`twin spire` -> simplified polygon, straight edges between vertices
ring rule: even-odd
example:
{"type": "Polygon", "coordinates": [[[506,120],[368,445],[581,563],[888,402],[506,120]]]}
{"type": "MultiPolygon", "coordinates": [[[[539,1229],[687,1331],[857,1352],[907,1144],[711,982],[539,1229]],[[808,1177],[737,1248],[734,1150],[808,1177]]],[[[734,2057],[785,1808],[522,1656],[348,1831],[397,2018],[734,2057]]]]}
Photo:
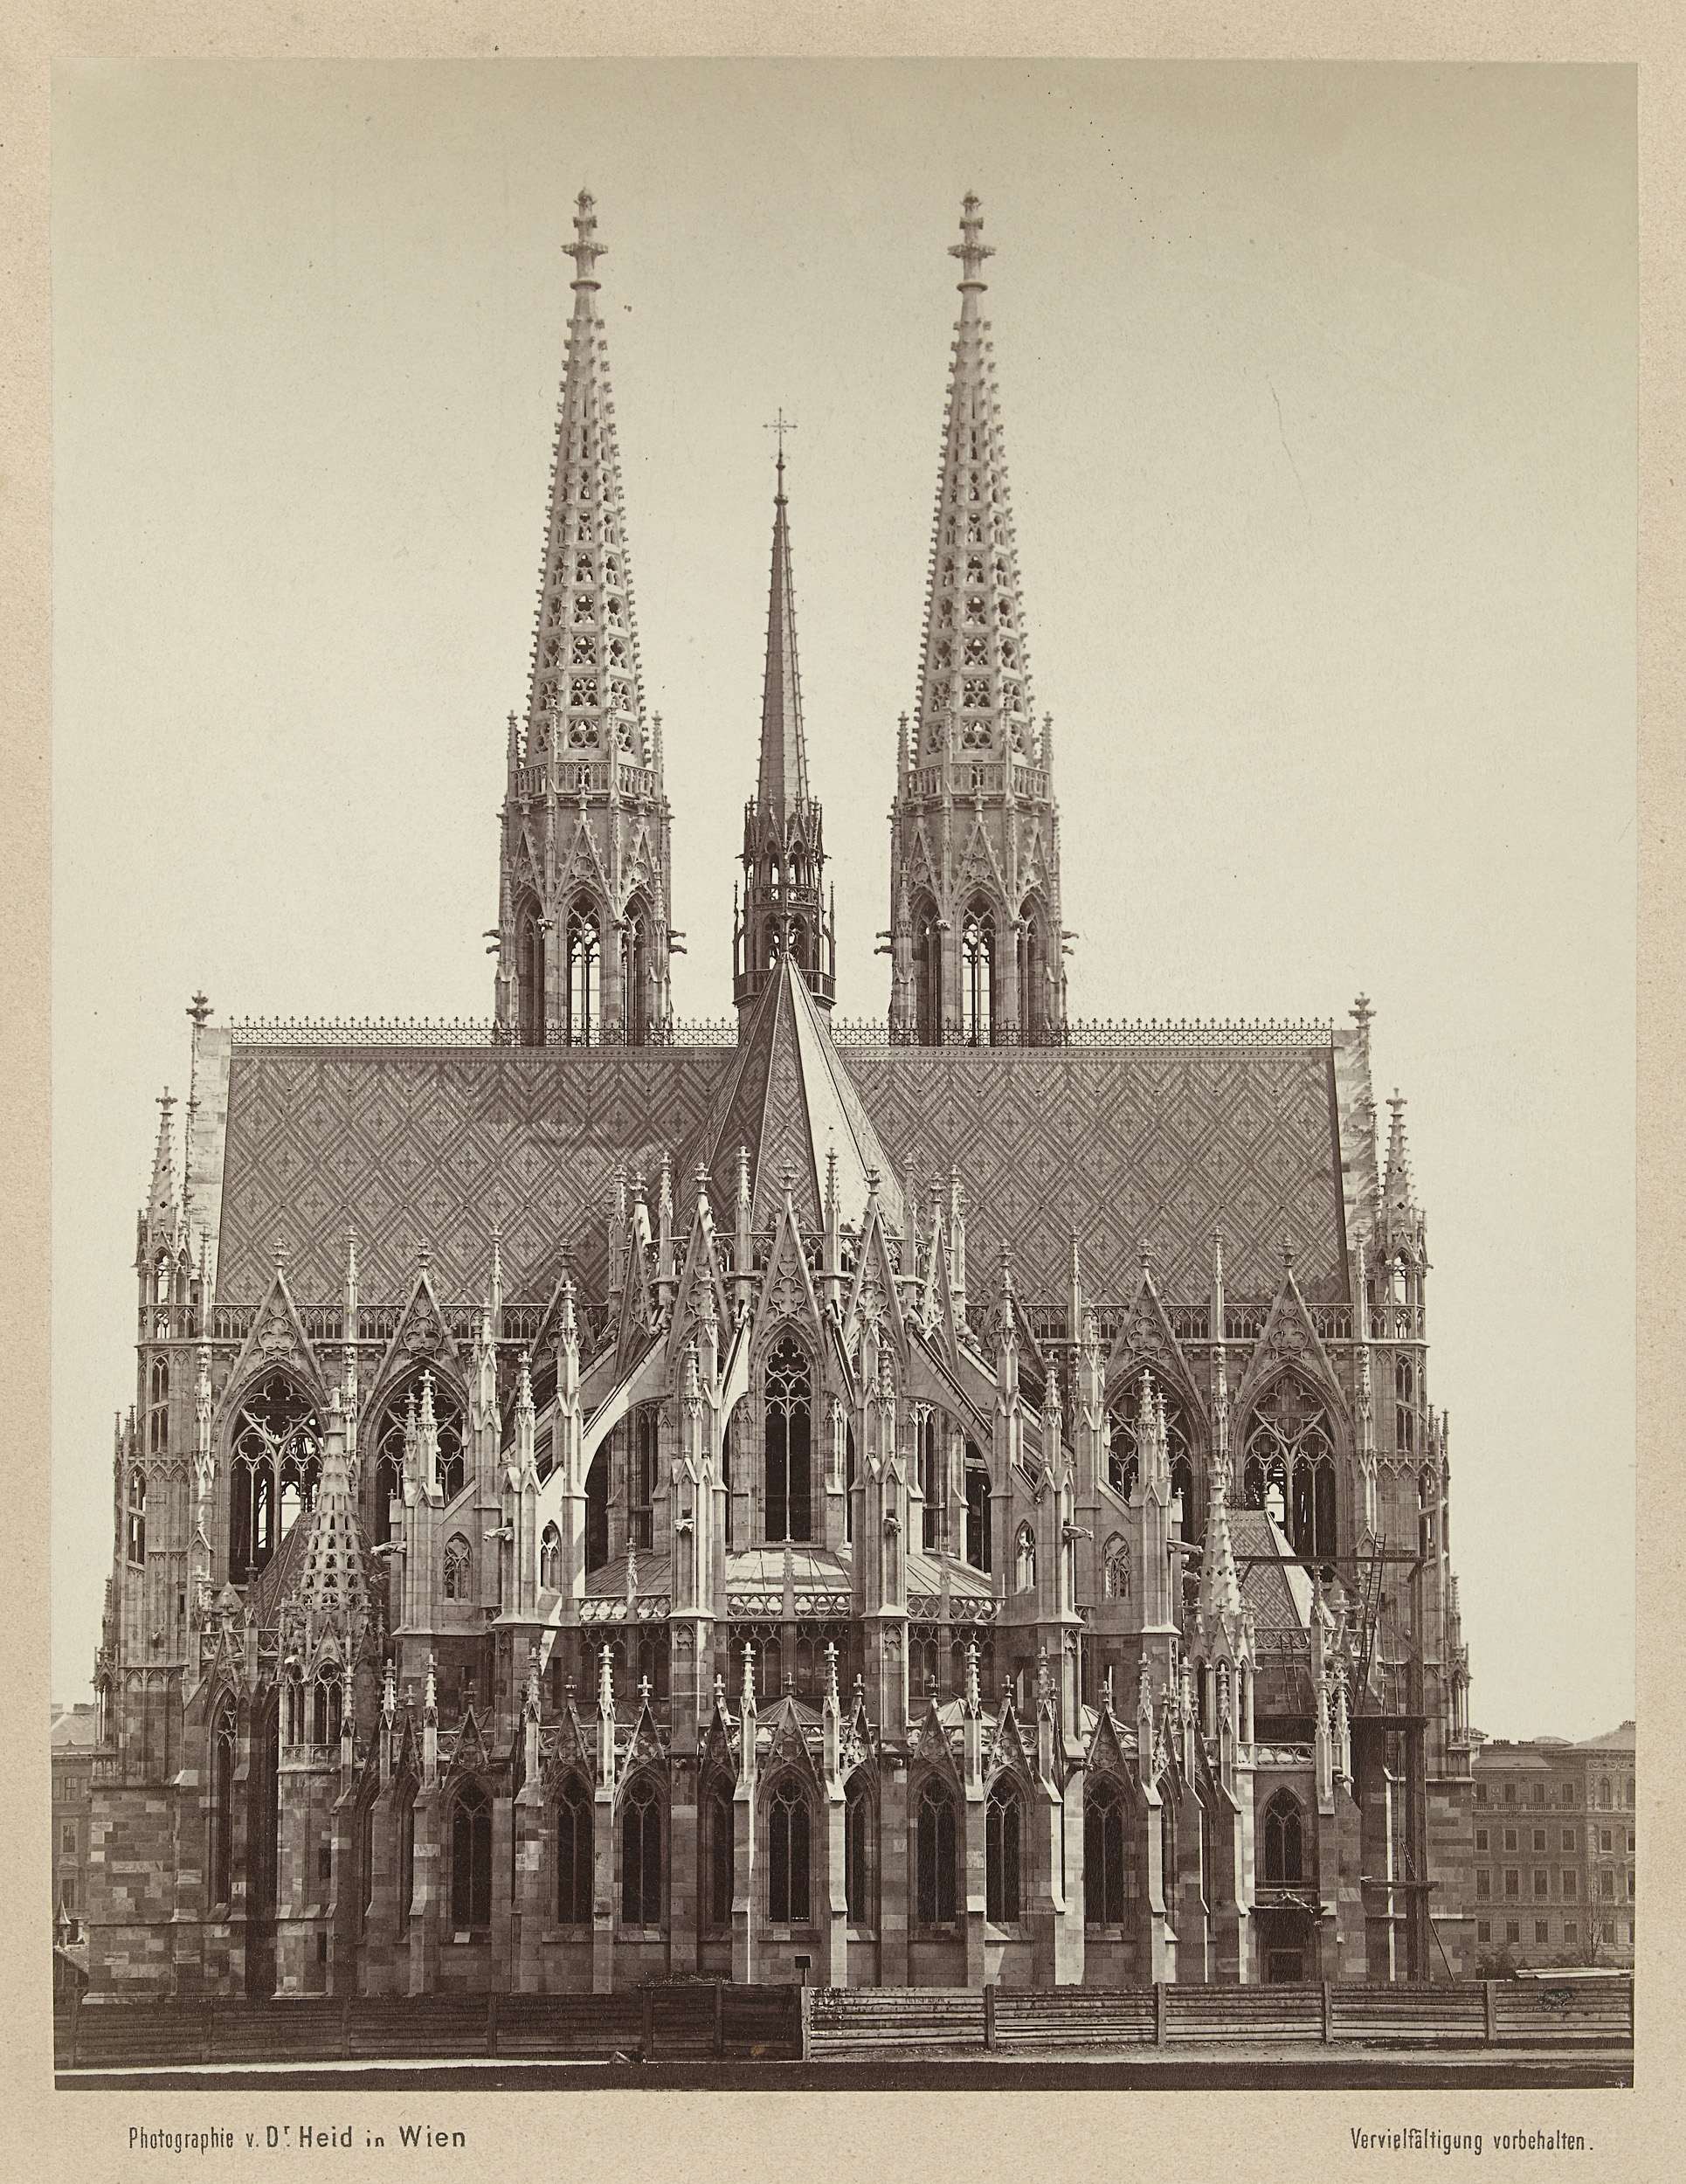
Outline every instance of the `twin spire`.
{"type": "MultiPolygon", "coordinates": [[[[527,715],[510,718],[499,909],[497,1013],[504,1034],[528,1044],[661,1038],[668,1019],[670,842],[658,716],[646,716],[597,265],[604,252],[591,196],[580,192],[574,217],[572,300],[527,715]]],[[[892,859],[896,966],[891,1029],[922,1038],[1039,1036],[1063,1021],[1056,820],[1047,779],[1048,727],[1037,734],[982,272],[988,257],[978,199],[968,194],[952,252],[962,270],[921,659],[915,749],[902,736],[892,859]]],[[[743,892],[735,921],[734,983],[741,1030],[784,962],[798,968],[818,1006],[828,1011],[835,991],[835,936],[819,805],[810,791],[798,654],[784,417],[780,411],[757,784],[745,812],[743,892]]]]}

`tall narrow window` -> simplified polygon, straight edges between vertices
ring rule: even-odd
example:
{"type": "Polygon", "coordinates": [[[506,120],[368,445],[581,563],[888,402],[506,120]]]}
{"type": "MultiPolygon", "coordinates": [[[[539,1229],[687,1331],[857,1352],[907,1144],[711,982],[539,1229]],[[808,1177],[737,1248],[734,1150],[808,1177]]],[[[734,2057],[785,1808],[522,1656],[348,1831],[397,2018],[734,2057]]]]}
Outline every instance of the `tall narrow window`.
{"type": "Polygon", "coordinates": [[[1265,1510],[1289,1532],[1295,1553],[1306,1557],[1332,1557],[1338,1552],[1334,1445],[1327,1413],[1319,1400],[1295,1376],[1286,1376],[1276,1383],[1258,1409],[1247,1432],[1243,1489],[1247,1505],[1265,1510]]]}
{"type": "Polygon", "coordinates": [[[569,1044],[591,1044],[596,1034],[600,932],[597,910],[588,903],[577,903],[570,912],[566,924],[568,971],[566,1036],[569,1044]]]}
{"type": "Polygon", "coordinates": [[[491,1803],[484,1787],[472,1779],[459,1790],[453,1807],[450,1835],[451,1856],[451,1913],[453,1930],[462,1932],[487,1926],[490,1921],[492,1858],[491,1854],[491,1803]]]}
{"type": "Polygon", "coordinates": [[[622,935],[622,986],[625,1037],[629,1044],[644,1045],[649,1037],[652,1013],[650,987],[653,982],[648,913],[641,902],[636,902],[628,908],[622,935]]]}
{"type": "Polygon", "coordinates": [[[934,1779],[928,1780],[922,1792],[918,1806],[916,1835],[916,1900],[920,1924],[929,1926],[951,1924],[956,1917],[956,1824],[954,1800],[948,1788],[934,1779]]]}
{"type": "Polygon", "coordinates": [[[1088,1925],[1114,1927],[1125,1922],[1126,1861],[1125,1818],[1122,1792],[1116,1781],[1103,1778],[1091,1787],[1085,1797],[1084,1842],[1085,1918],[1088,1925]]]}
{"type": "Polygon", "coordinates": [[[940,1455],[941,1436],[934,1413],[927,1405],[916,1413],[918,1469],[923,1500],[922,1540],[926,1552],[937,1552],[942,1545],[944,1510],[943,1467],[940,1455]]]}
{"type": "Polygon", "coordinates": [[[787,1773],[777,1786],[768,1808],[768,1916],[774,1924],[805,1924],[810,1918],[810,1808],[798,1781],[787,1773]]]}
{"type": "Polygon", "coordinates": [[[529,900],[524,902],[518,919],[516,944],[518,1038],[522,1046],[542,1046],[545,1041],[546,1018],[543,928],[537,905],[529,900]]]}
{"type": "Polygon", "coordinates": [[[542,1589],[559,1590],[562,1583],[562,1544],[560,1533],[555,1523],[546,1524],[541,1538],[539,1555],[539,1582],[542,1589]]]}
{"type": "Polygon", "coordinates": [[[629,1498],[629,1541],[633,1547],[648,1550],[652,1545],[653,1536],[653,1500],[657,1471],[659,1409],[654,1404],[640,1405],[633,1413],[630,1422],[629,1498]]]}
{"type": "Polygon", "coordinates": [[[1015,1541],[1014,1570],[1015,1589],[1019,1593],[1033,1590],[1036,1583],[1036,1548],[1033,1531],[1026,1522],[1019,1527],[1015,1541]]]}
{"type": "Polygon", "coordinates": [[[558,1925],[589,1925],[592,1916],[593,1879],[593,1816],[591,1798],[577,1777],[570,1775],[563,1781],[557,1798],[556,1820],[556,1914],[558,1925]]]}
{"type": "Polygon", "coordinates": [[[916,1036],[920,1045],[941,1044],[943,1028],[942,1008],[942,934],[934,908],[927,898],[922,898],[915,909],[913,922],[914,970],[916,986],[916,1036]]]}
{"type": "Polygon", "coordinates": [[[127,1510],[127,1559],[131,1565],[143,1565],[146,1559],[146,1508],[147,1483],[145,1471],[137,1464],[129,1471],[127,1510]]]}
{"type": "Polygon", "coordinates": [[[1268,1803],[1264,1816],[1263,1876],[1267,1886],[1297,1887],[1303,1883],[1303,1822],[1300,1805],[1289,1792],[1281,1790],[1268,1803]]]}
{"type": "Polygon", "coordinates": [[[858,1468],[855,1440],[852,1423],[845,1423],[845,1480],[844,1519],[846,1542],[852,1543],[853,1536],[854,1496],[858,1468]]]}
{"type": "Polygon", "coordinates": [[[372,1792],[364,1797],[358,1810],[358,1843],[357,1858],[359,1876],[358,1923],[360,1931],[366,1928],[373,1904],[376,1879],[376,1795],[372,1792]]]}
{"type": "Polygon", "coordinates": [[[1401,1456],[1414,1454],[1416,1441],[1416,1378],[1413,1360],[1408,1354],[1397,1358],[1394,1369],[1395,1385],[1396,1450],[1401,1456]]]}
{"type": "Polygon", "coordinates": [[[991,1489],[988,1466],[973,1443],[967,1442],[965,1472],[966,1498],[965,1538],[965,1559],[971,1566],[986,1573],[992,1570],[991,1510],[991,1489]]]}
{"type": "MultiPolygon", "coordinates": [[[[1113,1393],[1108,1412],[1108,1483],[1125,1498],[1136,1490],[1149,1452],[1142,1444],[1140,1419],[1143,1373],[1136,1372],[1113,1393]]],[[[1194,1467],[1185,1412],[1178,1396],[1156,1376],[1153,1384],[1155,1396],[1164,1401],[1167,1464],[1172,1483],[1172,1525],[1185,1538],[1196,1539],[1200,1534],[1200,1516],[1194,1493],[1194,1467]]]]}
{"type": "Polygon", "coordinates": [[[646,1775],[635,1780],[627,1791],[621,1827],[621,1923],[625,1927],[652,1928],[660,1925],[662,1911],[662,1860],[660,1807],[655,1787],[646,1775]]]}
{"type": "Polygon", "coordinates": [[[588,1469],[585,1489],[584,1552],[587,1572],[602,1567],[609,1559],[609,1538],[608,1455],[606,1447],[599,1447],[588,1469]]]}
{"type": "Polygon", "coordinates": [[[443,1560],[443,1593],[447,1601],[466,1601],[470,1595],[471,1574],[471,1551],[467,1542],[460,1534],[453,1536],[446,1543],[443,1560]]]}
{"type": "Polygon", "coordinates": [[[1022,1915],[1020,1859],[1021,1807],[1016,1792],[1005,1777],[998,1777],[990,1791],[985,1818],[986,1879],[986,1918],[995,1925],[1016,1923],[1022,1915]]]}
{"type": "Polygon", "coordinates": [[[1127,1600],[1130,1595],[1130,1572],[1129,1544],[1122,1536],[1115,1534],[1108,1540],[1103,1554],[1102,1572],[1104,1598],[1127,1600]]]}
{"type": "Polygon", "coordinates": [[[966,913],[962,930],[960,956],[962,1035],[968,1044],[985,1045],[992,1042],[993,1028],[993,971],[995,941],[993,919],[986,908],[975,906],[966,913]]]}
{"type": "Polygon", "coordinates": [[[1047,921],[1039,905],[1033,898],[1023,906],[1019,955],[1019,1016],[1022,1037],[1026,1044],[1040,1044],[1047,1039],[1051,1025],[1049,958],[1047,921]]]}
{"type": "Polygon", "coordinates": [[[765,1376],[765,1490],[766,1536],[770,1541],[807,1540],[812,1537],[810,1475],[812,1375],[808,1359],[788,1335],[780,1340],[768,1360],[765,1376]]]}
{"type": "Polygon", "coordinates": [[[321,1434],[315,1407],[288,1377],[278,1369],[266,1375],[238,1406],[230,1447],[230,1511],[229,1573],[231,1583],[245,1584],[265,1566],[280,1542],[275,1517],[284,1492],[294,1514],[313,1506],[321,1472],[321,1434]]]}
{"type": "Polygon", "coordinates": [[[846,1799],[845,1833],[845,1875],[846,1911],[849,1920],[860,1925],[875,1924],[871,1890],[873,1800],[869,1785],[858,1772],[849,1781],[846,1799]]]}
{"type": "Polygon", "coordinates": [[[736,1882],[734,1801],[730,1789],[718,1783],[710,1794],[708,1809],[708,1923],[715,1931],[730,1927],[736,1882]]]}
{"type": "Polygon", "coordinates": [[[402,1790],[399,1800],[399,1851],[397,1877],[397,1927],[402,1935],[409,1927],[414,1892],[415,1855],[415,1801],[417,1785],[412,1780],[402,1790]]]}
{"type": "Polygon", "coordinates": [[[213,1910],[226,1907],[230,1902],[232,1864],[232,1831],[234,1783],[237,1753],[235,1720],[232,1707],[225,1704],[218,1717],[211,1745],[210,1901],[213,1910]]]}

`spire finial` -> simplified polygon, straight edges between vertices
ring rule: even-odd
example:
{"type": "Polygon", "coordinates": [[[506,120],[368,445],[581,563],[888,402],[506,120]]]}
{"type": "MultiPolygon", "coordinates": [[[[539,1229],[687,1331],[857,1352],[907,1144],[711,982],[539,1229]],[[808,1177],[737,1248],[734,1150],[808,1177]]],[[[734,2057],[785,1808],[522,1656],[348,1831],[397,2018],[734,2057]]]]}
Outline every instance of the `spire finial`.
{"type": "Polygon", "coordinates": [[[992,247],[981,242],[982,218],[980,200],[974,192],[968,191],[964,200],[960,225],[962,241],[950,246],[950,254],[960,260],[963,270],[962,288],[985,287],[979,276],[983,262],[994,253],[992,247]]]}
{"type": "Polygon", "coordinates": [[[575,287],[597,287],[594,272],[596,260],[606,252],[607,246],[596,240],[595,200],[588,190],[582,189],[577,198],[574,222],[576,239],[564,246],[564,252],[572,257],[576,266],[575,287]]]}
{"type": "Polygon", "coordinates": [[[785,418],[781,405],[774,419],[764,428],[774,432],[777,440],[776,467],[777,478],[777,500],[784,501],[784,442],[785,434],[797,429],[796,421],[785,418]]]}

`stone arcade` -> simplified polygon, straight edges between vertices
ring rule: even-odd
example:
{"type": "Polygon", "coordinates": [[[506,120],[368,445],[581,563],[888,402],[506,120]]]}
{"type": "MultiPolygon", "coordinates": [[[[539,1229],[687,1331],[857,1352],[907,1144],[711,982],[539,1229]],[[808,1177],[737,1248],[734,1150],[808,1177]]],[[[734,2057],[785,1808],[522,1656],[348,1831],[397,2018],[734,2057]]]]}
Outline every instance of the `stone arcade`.
{"type": "Polygon", "coordinates": [[[915,714],[895,744],[888,1023],[833,1026],[837,939],[798,677],[791,519],[780,433],[758,779],[745,819],[730,1028],[673,1019],[670,814],[638,647],[590,198],[584,196],[529,699],[509,726],[490,1026],[215,1026],[196,996],[184,1136],[167,1095],[138,1245],[138,1400],[116,1428],[114,1565],[100,1654],[87,1918],[91,1996],[607,1990],[660,1976],[867,1985],[1422,1979],[1468,1955],[1459,1868],[1469,1792],[1466,1660],[1448,1554],[1447,1424],[1427,1401],[1426,1237],[1397,1097],[1379,1163],[1367,1002],[1351,1025],[1095,1026],[1068,1019],[1051,721],[1036,719],[987,321],[979,208],[969,198],[915,714]]]}

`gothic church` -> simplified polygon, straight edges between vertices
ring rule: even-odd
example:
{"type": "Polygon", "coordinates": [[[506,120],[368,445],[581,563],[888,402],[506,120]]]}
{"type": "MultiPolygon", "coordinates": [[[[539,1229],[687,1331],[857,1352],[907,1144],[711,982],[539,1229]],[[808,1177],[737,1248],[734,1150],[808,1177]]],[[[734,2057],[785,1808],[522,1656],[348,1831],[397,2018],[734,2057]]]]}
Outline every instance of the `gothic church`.
{"type": "Polygon", "coordinates": [[[856,1986],[1421,1980],[1464,1964],[1468,1934],[1455,1868],[1468,1795],[1468,1667],[1449,1556],[1448,1427],[1427,1400],[1426,1234],[1396,1097],[1379,1161],[1368,1003],[1330,1025],[1092,1026],[1068,1017],[1052,721],[1035,716],[975,200],[968,197],[915,708],[895,742],[888,1018],[834,1026],[837,939],[801,702],[785,460],[778,457],[758,772],[744,818],[732,1026],[686,1027],[672,1013],[672,833],[659,716],[646,707],[590,196],[584,194],[528,700],[509,719],[490,1026],[215,1025],[196,996],[184,1133],[168,1095],[138,1238],[137,1398],[116,1428],[113,1565],[101,1641],[87,1921],[92,1997],[597,1991],[685,1976],[856,1986]]]}

